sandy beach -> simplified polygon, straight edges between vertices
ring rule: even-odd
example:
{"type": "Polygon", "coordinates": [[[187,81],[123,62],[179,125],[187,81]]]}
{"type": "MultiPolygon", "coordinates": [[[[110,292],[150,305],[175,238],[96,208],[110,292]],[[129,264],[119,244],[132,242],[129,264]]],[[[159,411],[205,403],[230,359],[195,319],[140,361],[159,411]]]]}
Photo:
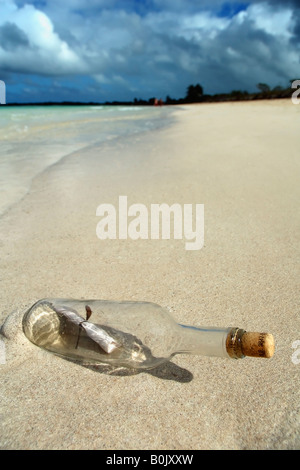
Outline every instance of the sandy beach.
{"type": "Polygon", "coordinates": [[[187,105],[174,108],[174,123],[164,128],[122,137],[74,152],[53,165],[34,179],[29,192],[2,216],[0,226],[1,261],[0,271],[1,287],[0,325],[5,321],[0,339],[5,348],[5,364],[0,364],[0,449],[211,449],[300,449],[300,389],[299,384],[300,356],[299,283],[299,210],[300,190],[299,129],[300,107],[287,100],[251,102],[187,105]],[[140,300],[155,302],[168,309],[178,322],[191,325],[236,326],[252,331],[267,331],[274,335],[276,343],[275,355],[270,359],[247,358],[240,360],[181,355],[159,368],[144,372],[108,371],[106,367],[85,367],[58,357],[31,344],[23,334],[21,323],[23,312],[37,300],[45,297],[87,299],[140,300]],[[148,207],[153,203],[205,204],[204,248],[192,251],[185,250],[185,240],[100,240],[96,234],[97,221],[96,210],[102,202],[117,205],[120,194],[128,197],[128,204],[140,203],[148,207]]]}

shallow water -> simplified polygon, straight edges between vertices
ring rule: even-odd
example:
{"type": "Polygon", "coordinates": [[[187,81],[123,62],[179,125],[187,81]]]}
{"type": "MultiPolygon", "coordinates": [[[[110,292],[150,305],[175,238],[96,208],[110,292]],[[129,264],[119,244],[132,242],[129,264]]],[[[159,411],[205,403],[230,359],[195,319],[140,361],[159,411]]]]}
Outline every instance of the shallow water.
{"type": "Polygon", "coordinates": [[[56,163],[65,156],[85,147],[117,138],[151,130],[167,125],[171,116],[170,108],[164,108],[129,106],[86,106],[24,106],[0,107],[0,215],[24,196],[30,188],[32,180],[50,166],[56,163]]]}

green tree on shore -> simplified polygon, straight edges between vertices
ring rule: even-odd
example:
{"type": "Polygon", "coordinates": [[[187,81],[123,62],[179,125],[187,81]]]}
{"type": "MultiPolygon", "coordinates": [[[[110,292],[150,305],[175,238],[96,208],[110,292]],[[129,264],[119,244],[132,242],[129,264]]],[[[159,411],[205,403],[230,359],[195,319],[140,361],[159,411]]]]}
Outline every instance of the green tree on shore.
{"type": "Polygon", "coordinates": [[[268,85],[264,83],[259,83],[256,85],[258,89],[262,92],[269,92],[270,90],[270,89],[269,85],[268,85]]]}
{"type": "Polygon", "coordinates": [[[191,102],[197,102],[202,101],[203,93],[203,87],[199,84],[195,85],[190,85],[187,89],[186,97],[186,101],[191,102]]]}

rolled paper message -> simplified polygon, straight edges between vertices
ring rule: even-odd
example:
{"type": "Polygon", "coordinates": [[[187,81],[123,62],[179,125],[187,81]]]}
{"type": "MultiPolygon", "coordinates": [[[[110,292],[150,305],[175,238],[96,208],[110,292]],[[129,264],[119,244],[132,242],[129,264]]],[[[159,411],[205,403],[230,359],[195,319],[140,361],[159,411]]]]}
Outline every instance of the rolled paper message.
{"type": "MultiPolygon", "coordinates": [[[[61,315],[67,319],[70,323],[84,329],[87,335],[103,349],[108,354],[114,351],[120,345],[109,334],[98,325],[90,323],[79,315],[76,310],[69,309],[63,306],[59,308],[51,305],[57,314],[61,315]]],[[[89,317],[92,313],[89,307],[87,305],[88,310],[87,311],[89,317]]],[[[78,338],[79,341],[79,335],[78,338]]]]}

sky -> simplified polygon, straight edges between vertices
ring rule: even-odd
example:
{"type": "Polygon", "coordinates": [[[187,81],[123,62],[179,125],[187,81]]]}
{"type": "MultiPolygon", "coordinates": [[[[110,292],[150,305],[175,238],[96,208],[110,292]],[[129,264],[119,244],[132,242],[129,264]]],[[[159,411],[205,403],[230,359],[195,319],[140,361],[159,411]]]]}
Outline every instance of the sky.
{"type": "Polygon", "coordinates": [[[237,90],[257,91],[256,84],[265,82],[271,87],[280,86],[287,87],[291,79],[300,78],[300,0],[245,1],[195,0],[0,0],[0,79],[6,83],[6,102],[81,101],[85,102],[126,101],[156,97],[164,99],[168,96],[176,99],[185,97],[188,85],[201,84],[206,94],[225,93],[237,90]]]}

